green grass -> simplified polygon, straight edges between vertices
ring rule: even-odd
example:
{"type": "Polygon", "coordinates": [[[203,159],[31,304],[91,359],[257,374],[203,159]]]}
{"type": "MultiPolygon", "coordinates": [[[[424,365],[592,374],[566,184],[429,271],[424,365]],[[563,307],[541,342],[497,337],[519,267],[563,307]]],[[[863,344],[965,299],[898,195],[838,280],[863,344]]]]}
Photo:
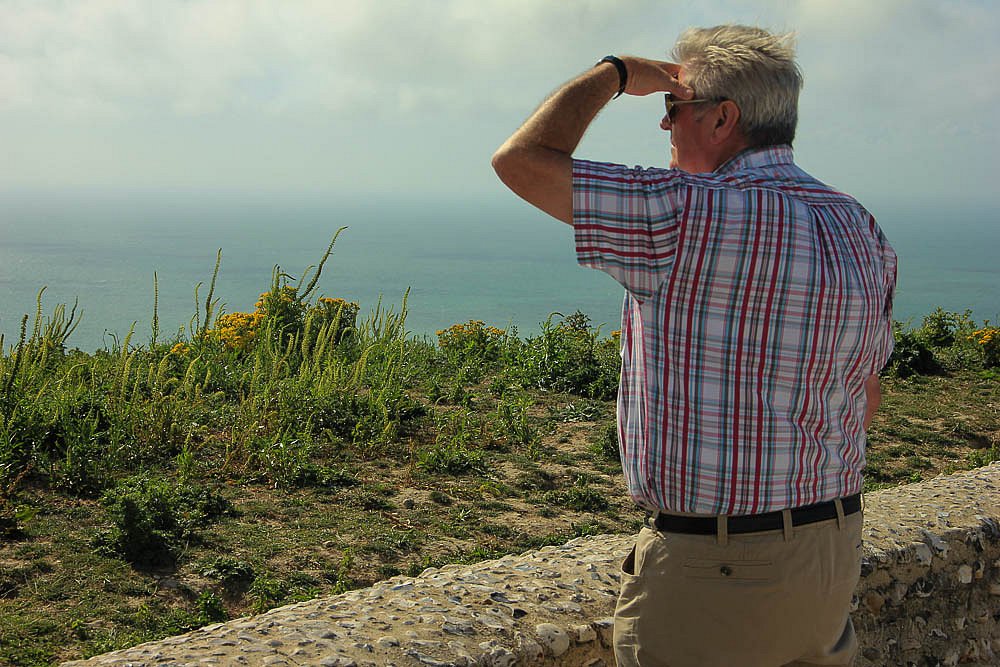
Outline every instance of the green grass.
{"type": "MultiPolygon", "coordinates": [[[[188,332],[163,341],[154,324],[148,343],[137,344],[135,335],[91,354],[68,347],[77,314],[62,308],[26,319],[18,341],[0,342],[0,664],[47,665],[156,639],[210,623],[448,563],[466,563],[604,532],[633,532],[643,519],[624,495],[613,414],[618,365],[617,338],[604,336],[580,313],[549,318],[539,335],[526,338],[473,321],[444,330],[437,343],[406,337],[406,308],[372,304],[368,315],[347,301],[317,298],[315,287],[328,253],[296,282],[276,267],[272,284],[252,313],[220,315],[212,281],[188,332]]],[[[956,315],[908,333],[906,349],[884,381],[885,400],[871,431],[868,488],[904,483],[998,459],[1000,377],[960,328],[968,324],[956,315]],[[929,355],[937,374],[923,375],[908,365],[929,355]]]]}

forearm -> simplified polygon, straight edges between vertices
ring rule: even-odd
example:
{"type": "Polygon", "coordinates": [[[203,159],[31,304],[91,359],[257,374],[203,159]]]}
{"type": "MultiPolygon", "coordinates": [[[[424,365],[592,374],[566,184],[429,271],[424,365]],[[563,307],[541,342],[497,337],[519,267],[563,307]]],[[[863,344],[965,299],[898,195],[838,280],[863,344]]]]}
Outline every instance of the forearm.
{"type": "Polygon", "coordinates": [[[563,85],[536,109],[520,128],[499,148],[498,154],[513,150],[526,150],[541,149],[563,154],[568,157],[572,155],[590,124],[617,91],[619,80],[615,67],[609,63],[602,63],[563,85]]]}
{"type": "MultiPolygon", "coordinates": [[[[513,191],[528,202],[564,222],[572,224],[572,155],[590,124],[623,83],[615,64],[602,62],[560,88],[533,113],[529,118],[493,155],[493,166],[501,180],[513,191]]],[[[666,91],[685,99],[691,99],[694,91],[679,82],[680,67],[673,63],[628,56],[621,58],[626,70],[624,93],[639,96],[666,91]]]]}
{"type": "Polygon", "coordinates": [[[619,78],[615,67],[609,63],[603,63],[562,86],[537,109],[493,155],[493,166],[501,180],[518,195],[563,222],[572,223],[571,181],[572,177],[572,155],[590,124],[618,89],[619,78]]]}

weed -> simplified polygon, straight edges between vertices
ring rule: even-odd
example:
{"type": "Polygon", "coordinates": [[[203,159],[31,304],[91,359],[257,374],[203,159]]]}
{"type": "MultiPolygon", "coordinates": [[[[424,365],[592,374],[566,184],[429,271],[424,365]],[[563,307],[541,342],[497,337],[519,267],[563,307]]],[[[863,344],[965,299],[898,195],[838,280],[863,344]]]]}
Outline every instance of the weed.
{"type": "MultiPolygon", "coordinates": [[[[28,473],[30,469],[22,467],[16,474],[9,472],[13,465],[0,462],[0,538],[7,540],[19,539],[25,537],[24,524],[36,513],[35,509],[16,501],[16,491],[21,481],[28,473]]],[[[2,591],[0,591],[0,597],[4,597],[2,591]]]]}
{"type": "Polygon", "coordinates": [[[433,489],[430,493],[430,500],[440,505],[446,506],[450,505],[455,501],[445,493],[437,489],[433,489]]]}
{"type": "Polygon", "coordinates": [[[289,593],[289,588],[285,583],[270,575],[258,575],[247,593],[252,601],[252,609],[257,613],[261,613],[279,605],[289,593]]]}
{"type": "Polygon", "coordinates": [[[1000,460],[1000,446],[995,446],[984,449],[974,450],[967,455],[967,459],[970,466],[975,467],[980,467],[985,466],[1000,460]]]}
{"type": "Polygon", "coordinates": [[[416,455],[416,465],[426,472],[453,475],[474,472],[482,473],[486,470],[485,456],[482,450],[476,447],[475,442],[484,435],[482,425],[472,412],[454,411],[438,418],[438,433],[434,444],[418,451],[416,455]]]}
{"type": "Polygon", "coordinates": [[[578,511],[598,512],[606,510],[610,505],[604,494],[590,486],[589,482],[585,477],[581,476],[576,479],[572,487],[564,490],[554,490],[546,492],[543,497],[545,501],[551,504],[563,506],[578,511]]]}
{"type": "Polygon", "coordinates": [[[358,584],[351,574],[355,564],[354,553],[352,549],[347,549],[343,554],[338,564],[334,569],[327,571],[325,577],[329,583],[333,583],[332,594],[339,594],[357,588],[358,584]]]}
{"type": "Polygon", "coordinates": [[[437,567],[444,563],[441,561],[425,555],[422,559],[411,561],[407,567],[406,574],[411,577],[416,577],[429,568],[437,567]]]}
{"type": "Polygon", "coordinates": [[[989,369],[1000,367],[1000,328],[992,325],[991,327],[988,322],[984,328],[974,331],[968,335],[968,339],[976,344],[982,356],[983,364],[984,368],[989,369]]]}
{"type": "Polygon", "coordinates": [[[524,447],[533,455],[542,437],[541,431],[533,422],[529,414],[529,410],[533,404],[532,400],[522,393],[515,395],[504,395],[498,403],[495,420],[495,430],[497,435],[506,438],[513,445],[524,447]]]}
{"type": "Polygon", "coordinates": [[[455,443],[447,443],[445,444],[437,444],[420,452],[417,458],[417,466],[428,472],[442,474],[450,474],[454,475],[472,472],[485,472],[486,465],[484,457],[481,451],[471,449],[464,445],[455,443]]]}
{"type": "Polygon", "coordinates": [[[230,556],[221,556],[214,559],[200,569],[200,573],[204,576],[217,580],[226,588],[234,587],[254,580],[256,574],[252,565],[230,556]]]}
{"type": "Polygon", "coordinates": [[[484,523],[480,529],[482,533],[503,540],[509,540],[516,536],[517,531],[509,526],[500,524],[484,523]]]}
{"type": "Polygon", "coordinates": [[[412,552],[418,548],[421,541],[421,536],[419,532],[412,530],[400,530],[393,528],[380,528],[366,549],[386,560],[394,561],[398,559],[400,555],[412,552]]]}
{"type": "Polygon", "coordinates": [[[229,615],[221,599],[214,593],[210,591],[202,591],[196,599],[195,604],[199,625],[222,622],[229,620],[229,615]]]}
{"type": "Polygon", "coordinates": [[[570,403],[560,410],[557,415],[561,422],[588,422],[598,420],[604,413],[604,409],[601,403],[598,401],[589,400],[580,402],[570,403]]]}
{"type": "Polygon", "coordinates": [[[169,482],[136,476],[105,493],[101,500],[108,513],[112,527],[96,537],[95,544],[102,553],[118,556],[133,564],[142,566],[173,564],[186,544],[196,537],[196,530],[233,511],[231,504],[224,498],[205,488],[175,486],[169,482]]]}
{"type": "Polygon", "coordinates": [[[591,445],[591,452],[600,460],[616,463],[620,465],[621,457],[619,445],[617,424],[614,420],[607,423],[598,431],[598,435],[591,445]]]}

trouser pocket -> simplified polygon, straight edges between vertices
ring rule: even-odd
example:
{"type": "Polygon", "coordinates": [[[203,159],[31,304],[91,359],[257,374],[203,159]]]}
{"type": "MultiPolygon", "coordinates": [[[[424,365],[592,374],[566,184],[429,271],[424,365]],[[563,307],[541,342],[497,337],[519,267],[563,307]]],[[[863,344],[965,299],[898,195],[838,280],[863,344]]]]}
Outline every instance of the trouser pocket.
{"type": "Polygon", "coordinates": [[[633,546],[626,558],[622,561],[621,568],[622,573],[631,576],[635,576],[636,572],[635,570],[636,554],[636,546],[633,546]]]}
{"type": "Polygon", "coordinates": [[[687,559],[683,562],[681,570],[685,578],[699,580],[704,580],[763,583],[773,581],[775,574],[774,563],[770,561],[756,560],[687,559]]]}

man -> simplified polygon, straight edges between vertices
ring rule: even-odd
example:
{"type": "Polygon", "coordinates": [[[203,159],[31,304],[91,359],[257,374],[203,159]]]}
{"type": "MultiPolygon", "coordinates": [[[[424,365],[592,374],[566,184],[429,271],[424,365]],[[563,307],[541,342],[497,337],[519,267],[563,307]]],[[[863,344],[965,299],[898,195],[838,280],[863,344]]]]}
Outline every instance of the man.
{"type": "Polygon", "coordinates": [[[574,227],[579,263],[608,272],[627,289],[622,318],[622,372],[618,403],[618,427],[624,473],[631,496],[652,515],[625,564],[615,622],[615,652],[619,665],[720,666],[849,665],[858,648],[848,611],[860,574],[862,474],[866,429],[881,398],[877,376],[892,351],[891,306],[897,259],[871,215],[858,202],[809,176],[793,163],[792,150],[801,80],[790,38],[743,25],[687,30],[674,48],[675,63],[611,55],[555,92],[498,150],[492,162],[502,181],[528,202],[574,227]],[[620,95],[665,94],[666,112],[659,124],[671,137],[670,169],[644,169],[572,159],[572,154],[591,121],[609,101],[620,95]]]}

